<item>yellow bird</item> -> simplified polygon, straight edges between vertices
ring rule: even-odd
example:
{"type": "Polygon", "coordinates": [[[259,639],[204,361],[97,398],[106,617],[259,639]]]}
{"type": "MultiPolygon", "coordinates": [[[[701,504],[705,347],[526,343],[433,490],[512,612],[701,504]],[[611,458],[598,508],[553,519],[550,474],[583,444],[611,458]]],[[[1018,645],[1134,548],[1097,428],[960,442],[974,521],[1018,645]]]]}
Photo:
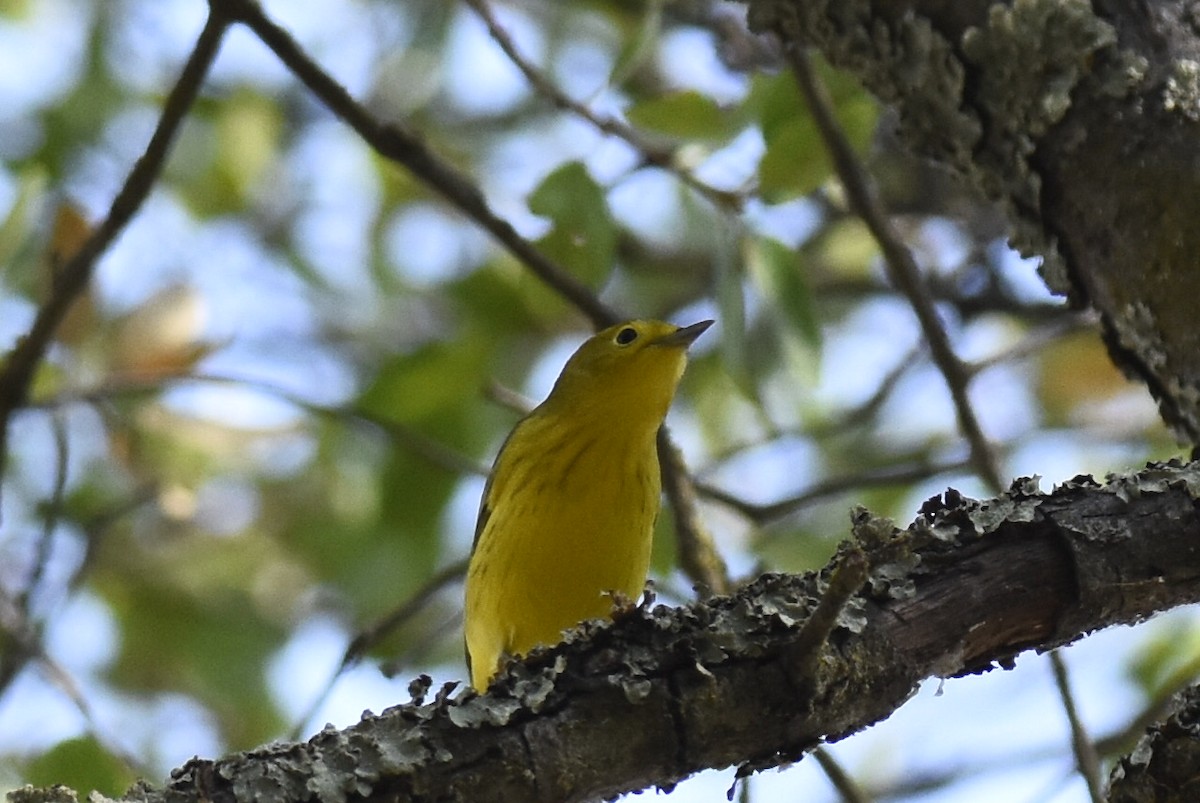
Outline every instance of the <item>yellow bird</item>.
{"type": "Polygon", "coordinates": [[[566,630],[587,619],[610,617],[615,599],[635,600],[643,589],[649,565],[653,527],[660,507],[660,474],[655,440],[685,367],[688,346],[713,323],[708,320],[682,328],[663,322],[637,320],[610,327],[589,338],[568,360],[548,397],[516,425],[500,450],[483,493],[465,588],[465,638],[472,685],[483,692],[507,655],[522,656],[536,646],[557,644],[566,630]]]}

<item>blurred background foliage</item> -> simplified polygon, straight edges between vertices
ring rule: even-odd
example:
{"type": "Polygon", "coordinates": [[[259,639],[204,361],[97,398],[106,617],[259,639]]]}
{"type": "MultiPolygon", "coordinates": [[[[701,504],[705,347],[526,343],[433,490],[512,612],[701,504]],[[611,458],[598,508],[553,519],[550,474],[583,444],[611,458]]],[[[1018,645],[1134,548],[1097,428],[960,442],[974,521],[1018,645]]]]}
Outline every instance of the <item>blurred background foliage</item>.
{"type": "MultiPolygon", "coordinates": [[[[246,30],[233,30],[145,208],[99,264],[95,282],[73,308],[14,425],[0,528],[0,785],[61,783],[115,794],[141,772],[156,781],[181,761],[300,734],[405,700],[406,680],[423,670],[439,680],[462,679],[458,582],[426,583],[467,556],[484,470],[522,407],[541,397],[587,328],[587,320],[427,187],[379,157],[321,107],[246,30]],[[337,668],[353,638],[423,590],[419,605],[339,676],[337,668]]],[[[500,215],[623,314],[688,322],[714,316],[720,323],[698,346],[670,422],[701,488],[702,514],[736,577],[821,567],[841,538],[853,503],[908,522],[925,498],[952,485],[971,495],[989,495],[970,471],[944,382],[931,363],[908,303],[886,282],[877,245],[847,207],[812,118],[770,44],[745,32],[741,6],[719,2],[505,0],[487,8],[540,75],[602,118],[618,118],[637,132],[637,147],[550,102],[520,75],[471,5],[433,0],[279,0],[265,9],[378,117],[404,121],[476,181],[500,215]]],[[[971,395],[1007,476],[1036,473],[1051,481],[1133,466],[1173,451],[1145,391],[1113,370],[1090,321],[1044,291],[1034,265],[1006,248],[1001,220],[943,173],[905,156],[892,137],[889,116],[851,78],[820,67],[848,137],[866,162],[923,270],[956,350],[972,367],[971,395]]],[[[0,1],[0,348],[10,348],[30,324],[54,265],[70,255],[105,209],[145,143],[208,9],[203,0],[0,1]]],[[[1145,636],[1131,634],[1109,666],[1133,700],[1150,700],[1200,655],[1187,621],[1176,619],[1145,636]]],[[[660,521],[654,571],[666,602],[687,600],[691,584],[676,570],[670,511],[660,521]]],[[[895,759],[874,765],[873,782],[901,786],[914,766],[895,759]]],[[[806,788],[784,772],[771,788],[806,788]]],[[[1133,708],[1099,716],[1116,728],[1133,708]]]]}

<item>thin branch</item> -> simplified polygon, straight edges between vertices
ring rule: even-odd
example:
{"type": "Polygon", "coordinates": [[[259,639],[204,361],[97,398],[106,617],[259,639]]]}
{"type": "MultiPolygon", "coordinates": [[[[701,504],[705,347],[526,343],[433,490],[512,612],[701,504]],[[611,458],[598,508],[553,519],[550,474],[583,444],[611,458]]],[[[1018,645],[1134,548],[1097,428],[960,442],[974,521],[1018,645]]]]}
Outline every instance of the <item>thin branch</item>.
{"type": "Polygon", "coordinates": [[[26,646],[26,642],[39,643],[41,628],[32,615],[31,611],[38,591],[42,585],[49,560],[65,491],[69,451],[65,428],[60,415],[53,415],[52,422],[56,455],[56,468],[54,485],[46,507],[42,530],[36,545],[34,559],[29,578],[11,601],[13,611],[7,611],[0,621],[6,630],[3,641],[5,649],[0,654],[0,697],[4,694],[30,660],[39,657],[37,653],[26,646]]]}
{"type": "Polygon", "coordinates": [[[1073,316],[1058,318],[1029,332],[1026,336],[1009,348],[983,359],[970,363],[966,366],[969,376],[973,377],[998,364],[1017,362],[1032,357],[1054,342],[1066,336],[1090,327],[1083,316],[1073,316]]]}
{"type": "Polygon", "coordinates": [[[64,422],[60,414],[54,414],[51,419],[55,450],[55,462],[56,466],[54,484],[45,511],[42,530],[37,542],[34,559],[29,578],[16,597],[15,603],[24,617],[29,618],[33,600],[43,581],[50,556],[54,535],[62,509],[67,479],[69,456],[69,445],[64,422]]]}
{"type": "Polygon", "coordinates": [[[446,586],[461,579],[466,573],[468,561],[464,559],[448,565],[432,577],[412,595],[392,611],[359,631],[346,648],[338,668],[292,729],[291,739],[299,739],[305,726],[327,700],[337,682],[344,673],[359,663],[367,653],[426,607],[433,598],[446,586]]]}
{"type": "Polygon", "coordinates": [[[76,680],[62,665],[52,659],[42,648],[37,656],[37,665],[49,681],[73,704],[84,720],[87,730],[102,748],[116,758],[129,770],[134,774],[143,777],[153,777],[153,771],[137,757],[123,748],[111,733],[102,727],[93,709],[76,680]]]}
{"type": "Polygon", "coordinates": [[[860,426],[872,420],[887,401],[905,374],[918,363],[918,358],[922,350],[917,346],[909,350],[888,372],[880,381],[871,395],[858,406],[846,411],[824,429],[836,431],[842,431],[860,426]]]}
{"type": "Polygon", "coordinates": [[[776,502],[765,504],[755,504],[709,483],[701,481],[696,483],[696,490],[707,498],[734,509],[757,524],[767,523],[794,513],[801,508],[838,494],[874,487],[884,487],[920,481],[935,476],[971,467],[970,460],[957,460],[940,463],[920,463],[898,466],[889,466],[872,471],[821,480],[803,492],[776,502]]]}
{"type": "Polygon", "coordinates": [[[725,594],[731,586],[727,567],[716,546],[711,533],[704,525],[697,509],[695,482],[688,471],[681,452],[671,439],[667,427],[663,424],[658,433],[658,452],[664,492],[674,513],[678,560],[680,567],[691,580],[703,588],[706,593],[725,594]]]}
{"type": "Polygon", "coordinates": [[[1072,746],[1076,761],[1077,770],[1085,780],[1092,803],[1104,803],[1106,798],[1101,777],[1100,764],[1095,748],[1079,716],[1073,695],[1070,689],[1067,668],[1059,650],[1053,650],[1049,656],[1057,688],[1070,724],[1072,739],[1072,746]]]}
{"type": "MultiPolygon", "coordinates": [[[[955,353],[911,251],[905,245],[881,206],[874,186],[855,154],[834,114],[832,102],[823,84],[813,70],[806,51],[794,45],[787,45],[787,55],[797,82],[807,102],[853,208],[862,219],[880,246],[887,271],[892,281],[908,300],[915,313],[936,365],[947,383],[957,414],[960,429],[970,446],[974,470],[994,492],[1002,491],[1002,483],[996,459],[978,421],[968,395],[969,371],[955,353]]],[[[789,39],[780,31],[781,42],[789,39]]]]}
{"type": "Polygon", "coordinates": [[[40,308],[29,330],[6,357],[0,372],[0,480],[7,460],[9,427],[13,413],[26,402],[34,372],[43,359],[58,326],[74,301],[89,283],[95,264],[136,213],[154,186],[165,162],[169,149],[215,58],[229,21],[213,2],[208,19],[178,80],[167,97],[155,131],[112,203],[108,214],[78,250],[56,270],[48,296],[40,308]]]}
{"type": "Polygon", "coordinates": [[[533,400],[493,379],[485,385],[484,394],[486,398],[499,405],[522,415],[529,413],[537,405],[533,400]]]}
{"type": "Polygon", "coordinates": [[[836,790],[844,803],[868,803],[871,799],[839,762],[832,755],[829,751],[822,747],[818,747],[813,751],[813,755],[829,780],[836,790]]]}
{"type": "MultiPolygon", "coordinates": [[[[40,639],[41,635],[22,610],[17,608],[15,601],[0,595],[0,634],[4,639],[5,672],[12,670],[14,675],[30,661],[34,661],[50,683],[57,688],[74,706],[84,720],[87,730],[100,745],[135,774],[149,776],[149,769],[134,756],[123,749],[119,744],[100,724],[90,704],[72,675],[48,654],[40,639]]],[[[5,676],[3,685],[7,686],[13,678],[5,676]]]]}
{"type": "Polygon", "coordinates": [[[214,5],[249,28],[312,93],[380,155],[401,165],[492,235],[548,286],[588,316],[597,329],[620,322],[620,316],[601,301],[592,290],[520,235],[509,222],[495,213],[471,178],[435,153],[418,134],[399,122],[385,123],[373,116],[311,58],[287,32],[270,20],[254,0],[210,0],[214,5]]]}
{"type": "Polygon", "coordinates": [[[493,39],[509,59],[525,77],[535,91],[559,108],[570,112],[587,121],[602,133],[619,138],[638,151],[645,163],[667,170],[719,207],[738,215],[744,210],[746,199],[743,193],[721,190],[702,181],[676,163],[676,149],[656,145],[624,121],[608,115],[599,114],[569,96],[525,57],[504,27],[499,24],[486,0],[464,0],[483,21],[493,39]]]}
{"type": "Polygon", "coordinates": [[[63,393],[30,405],[30,408],[53,409],[74,403],[92,404],[122,395],[159,392],[168,384],[190,382],[230,385],[257,390],[271,395],[315,417],[334,420],[351,419],[376,427],[383,431],[395,442],[409,449],[434,465],[455,473],[484,475],[488,474],[488,467],[445,444],[399,422],[384,418],[357,406],[342,407],[322,405],[305,399],[273,384],[251,378],[206,374],[184,373],[180,374],[165,374],[150,378],[136,377],[107,382],[99,387],[63,393]]]}
{"type": "Polygon", "coordinates": [[[102,541],[108,533],[117,523],[143,506],[155,502],[160,489],[156,482],[142,484],[127,498],[94,516],[90,520],[80,524],[86,539],[86,549],[83,558],[67,583],[68,593],[76,591],[80,588],[89,570],[93,565],[102,541]]]}

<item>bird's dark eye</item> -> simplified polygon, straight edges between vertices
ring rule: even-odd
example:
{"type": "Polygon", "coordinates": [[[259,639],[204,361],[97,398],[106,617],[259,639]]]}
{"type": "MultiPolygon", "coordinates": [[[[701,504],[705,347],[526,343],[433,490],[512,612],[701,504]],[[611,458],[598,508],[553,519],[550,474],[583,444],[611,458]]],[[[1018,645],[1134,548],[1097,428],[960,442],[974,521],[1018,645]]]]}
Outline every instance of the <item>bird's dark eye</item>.
{"type": "Polygon", "coordinates": [[[625,327],[618,332],[615,338],[615,342],[619,345],[626,345],[634,341],[638,335],[637,331],[631,327],[625,327]]]}

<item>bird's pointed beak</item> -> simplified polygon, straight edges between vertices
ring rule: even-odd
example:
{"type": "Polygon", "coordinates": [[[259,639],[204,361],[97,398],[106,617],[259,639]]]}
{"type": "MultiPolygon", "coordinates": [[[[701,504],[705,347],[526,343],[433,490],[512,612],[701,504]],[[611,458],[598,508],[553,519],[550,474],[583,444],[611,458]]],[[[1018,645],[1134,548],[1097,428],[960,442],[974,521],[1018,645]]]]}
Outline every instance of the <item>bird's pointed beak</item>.
{"type": "Polygon", "coordinates": [[[663,336],[654,341],[653,345],[687,348],[715,322],[712,320],[705,320],[679,329],[669,334],[663,336]]]}

